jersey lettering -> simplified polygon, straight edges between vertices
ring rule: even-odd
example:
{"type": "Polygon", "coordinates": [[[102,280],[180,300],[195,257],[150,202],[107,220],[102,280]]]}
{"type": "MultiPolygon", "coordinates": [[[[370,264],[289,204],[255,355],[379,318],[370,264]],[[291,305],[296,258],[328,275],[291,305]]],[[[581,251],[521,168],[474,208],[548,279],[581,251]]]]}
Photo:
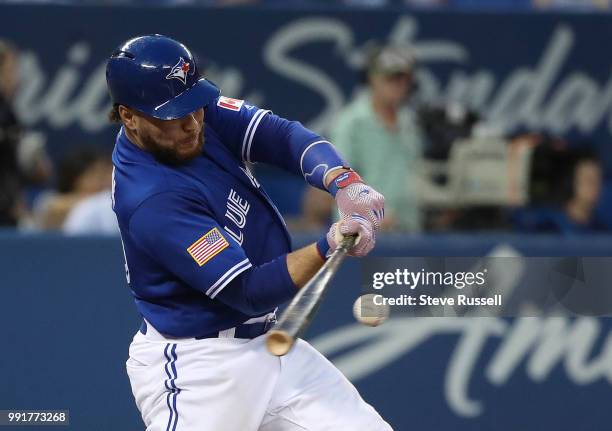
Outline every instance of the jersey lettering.
{"type": "Polygon", "coordinates": [[[241,230],[246,226],[247,219],[247,215],[250,209],[250,204],[246,200],[241,198],[233,189],[231,189],[227,199],[226,206],[227,209],[225,215],[238,230],[238,234],[231,228],[226,225],[224,228],[241,246],[243,241],[243,235],[241,230]]]}

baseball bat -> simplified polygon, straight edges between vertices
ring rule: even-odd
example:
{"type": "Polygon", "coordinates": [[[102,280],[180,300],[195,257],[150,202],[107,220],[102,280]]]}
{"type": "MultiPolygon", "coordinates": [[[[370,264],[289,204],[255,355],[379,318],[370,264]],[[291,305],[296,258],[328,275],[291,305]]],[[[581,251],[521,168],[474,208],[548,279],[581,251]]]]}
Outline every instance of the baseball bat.
{"type": "Polygon", "coordinates": [[[311,322],[318,309],[324,295],[340,265],[349,250],[355,243],[356,236],[345,236],[326,262],[319,270],[297,294],[283,313],[274,328],[268,332],[266,342],[268,351],[275,356],[282,356],[288,353],[294,344],[296,339],[301,337],[311,322]]]}

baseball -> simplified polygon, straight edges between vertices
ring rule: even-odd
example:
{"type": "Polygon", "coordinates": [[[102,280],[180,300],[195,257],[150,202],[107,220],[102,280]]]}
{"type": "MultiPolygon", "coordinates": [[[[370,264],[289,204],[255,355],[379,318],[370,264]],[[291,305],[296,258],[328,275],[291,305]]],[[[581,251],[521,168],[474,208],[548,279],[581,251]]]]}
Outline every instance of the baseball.
{"type": "Polygon", "coordinates": [[[389,305],[386,304],[382,305],[378,305],[374,303],[375,294],[366,294],[357,298],[353,305],[353,313],[355,318],[358,322],[367,326],[375,327],[380,325],[386,321],[390,313],[389,305]]]}

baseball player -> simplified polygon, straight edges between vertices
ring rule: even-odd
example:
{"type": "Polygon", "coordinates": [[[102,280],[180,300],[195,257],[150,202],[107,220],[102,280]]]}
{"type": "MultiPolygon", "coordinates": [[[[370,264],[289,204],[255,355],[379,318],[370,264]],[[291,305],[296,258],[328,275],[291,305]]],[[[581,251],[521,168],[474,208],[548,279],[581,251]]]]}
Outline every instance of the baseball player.
{"type": "Polygon", "coordinates": [[[107,63],[107,82],[114,104],[111,119],[121,123],[113,155],[113,206],[120,227],[126,262],[127,280],[144,323],[132,341],[126,366],[136,402],[148,431],[172,431],[391,430],[389,426],[332,364],[304,341],[299,341],[288,355],[280,358],[268,354],[263,334],[274,324],[276,307],[293,297],[324,263],[325,257],[345,234],[359,235],[351,255],[364,256],[374,247],[375,233],[383,216],[383,196],[365,184],[324,138],[295,123],[239,100],[219,96],[219,89],[199,75],[193,56],[183,44],[162,35],[151,35],[133,38],[114,51],[107,63]],[[334,195],[343,218],[320,241],[293,252],[283,219],[248,168],[246,162],[267,162],[304,176],[307,182],[334,195]]]}

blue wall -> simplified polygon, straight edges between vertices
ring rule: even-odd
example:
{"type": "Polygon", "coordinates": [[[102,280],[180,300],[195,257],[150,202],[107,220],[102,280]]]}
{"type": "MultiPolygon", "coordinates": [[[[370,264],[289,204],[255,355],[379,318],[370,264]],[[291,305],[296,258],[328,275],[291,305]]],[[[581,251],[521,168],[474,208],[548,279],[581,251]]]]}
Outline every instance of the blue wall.
{"type": "MultiPolygon", "coordinates": [[[[515,319],[441,319],[427,318],[403,320],[393,318],[376,330],[355,324],[351,314],[351,303],[360,293],[357,260],[346,261],[307,336],[354,381],[366,399],[376,406],[397,430],[474,429],[519,430],[601,430],[612,421],[612,412],[606,407],[611,397],[612,349],[605,346],[612,327],[608,320],[583,317],[575,319],[556,318],[567,326],[565,334],[535,344],[511,362],[513,353],[520,351],[514,343],[524,334],[540,330],[553,321],[541,318],[515,319]],[[554,351],[569,341],[569,349],[555,357],[554,351]],[[569,353],[587,352],[584,359],[569,353]]],[[[72,430],[142,429],[124,369],[128,344],[140,323],[125,282],[120,241],[114,238],[69,239],[54,235],[28,236],[6,233],[0,235],[0,285],[3,294],[0,303],[1,350],[0,367],[4,382],[0,390],[0,409],[70,409],[72,430]]],[[[612,255],[612,237],[559,240],[553,237],[475,236],[440,236],[415,238],[383,237],[377,249],[377,255],[444,255],[473,256],[487,254],[501,245],[527,255],[612,255]]],[[[299,237],[298,244],[311,238],[299,237]]]]}

